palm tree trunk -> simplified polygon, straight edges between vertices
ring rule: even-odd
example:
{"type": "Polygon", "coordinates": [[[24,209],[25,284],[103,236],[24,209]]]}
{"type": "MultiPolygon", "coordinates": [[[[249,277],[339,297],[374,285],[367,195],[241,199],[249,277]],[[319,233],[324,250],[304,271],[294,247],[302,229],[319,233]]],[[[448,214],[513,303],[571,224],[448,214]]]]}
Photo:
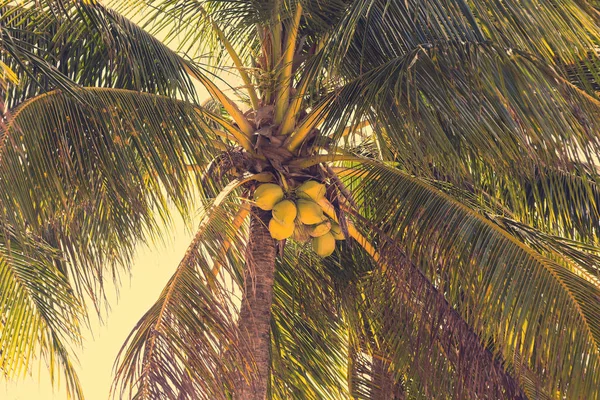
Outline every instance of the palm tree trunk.
{"type": "Polygon", "coordinates": [[[244,274],[244,290],[240,314],[239,327],[241,336],[242,348],[246,350],[249,357],[249,361],[253,363],[252,373],[247,379],[239,378],[234,399],[242,400],[265,400],[268,386],[270,362],[270,328],[275,262],[275,242],[271,237],[267,226],[270,214],[254,207],[251,214],[249,243],[246,252],[246,268],[244,274]]]}

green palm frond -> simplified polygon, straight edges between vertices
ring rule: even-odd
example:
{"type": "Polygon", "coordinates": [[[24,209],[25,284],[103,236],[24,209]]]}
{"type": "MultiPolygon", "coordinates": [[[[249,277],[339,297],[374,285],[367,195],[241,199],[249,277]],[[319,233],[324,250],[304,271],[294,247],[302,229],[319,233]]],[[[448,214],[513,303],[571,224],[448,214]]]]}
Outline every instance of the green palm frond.
{"type": "MultiPolygon", "coordinates": [[[[487,38],[508,47],[512,47],[538,55],[548,61],[553,61],[557,64],[577,62],[582,60],[590,51],[594,50],[599,43],[598,19],[585,3],[580,1],[570,1],[563,3],[552,1],[544,1],[538,4],[535,10],[530,8],[533,3],[519,3],[515,1],[503,2],[493,0],[472,4],[473,11],[487,38]]],[[[598,60],[596,56],[592,62],[595,70],[598,71],[598,60]]]]}
{"type": "Polygon", "coordinates": [[[74,368],[71,347],[72,343],[80,343],[80,326],[85,314],[82,304],[74,294],[68,280],[56,265],[60,262],[60,253],[39,238],[29,234],[21,233],[4,223],[0,228],[0,371],[10,379],[17,379],[29,372],[32,364],[36,361],[45,361],[53,372],[50,376],[53,384],[63,380],[70,398],[83,399],[82,389],[74,368]],[[64,375],[64,380],[56,375],[56,371],[61,371],[64,375]]]}
{"type": "Polygon", "coordinates": [[[290,0],[160,0],[110,1],[132,21],[95,1],[35,0],[0,2],[0,222],[0,369],[14,377],[29,370],[37,350],[65,375],[72,397],[81,393],[69,356],[69,341],[77,342],[86,294],[99,306],[106,277],[118,278],[131,262],[137,244],[160,238],[160,228],[169,221],[174,206],[187,221],[200,204],[202,222],[176,271],[155,303],[133,329],[119,356],[113,396],[141,399],[223,399],[236,397],[314,399],[439,398],[600,398],[600,294],[599,177],[600,79],[600,15],[587,0],[486,0],[482,1],[290,0]],[[254,180],[280,185],[285,199],[296,201],[307,178],[325,184],[325,197],[317,202],[345,236],[331,256],[320,258],[304,242],[309,228],[295,220],[296,235],[276,243],[263,224],[276,215],[253,207],[254,180]],[[237,72],[243,84],[228,82],[225,93],[213,82],[221,71],[237,72]],[[204,85],[214,100],[199,103],[190,77],[204,85]]]}
{"type": "Polygon", "coordinates": [[[489,212],[509,217],[532,226],[549,234],[594,244],[598,243],[598,220],[600,212],[599,206],[598,175],[591,168],[574,163],[567,171],[554,165],[538,166],[532,169],[525,169],[506,175],[478,160],[470,164],[470,180],[457,179],[434,171],[435,179],[429,180],[433,185],[451,194],[455,194],[476,207],[481,206],[487,208],[489,212]]]}
{"type": "Polygon", "coordinates": [[[113,392],[115,396],[128,396],[137,399],[182,399],[224,399],[231,390],[237,371],[245,371],[252,361],[245,358],[239,348],[235,305],[229,292],[241,283],[243,256],[246,240],[247,227],[243,218],[240,226],[235,226],[236,214],[242,206],[233,196],[237,194],[239,186],[253,177],[238,181],[234,181],[204,207],[199,227],[176,271],[151,309],[143,316],[129,336],[118,357],[118,367],[113,392]],[[223,267],[229,277],[234,277],[234,288],[223,279],[215,279],[217,263],[223,267]]]}
{"type": "Polygon", "coordinates": [[[233,218],[232,205],[210,210],[206,215],[183,259],[157,301],[138,323],[121,350],[117,375],[118,386],[114,387],[115,396],[126,396],[137,399],[178,399],[183,398],[214,399],[226,398],[225,393],[231,389],[233,371],[243,367],[236,364],[236,330],[233,307],[225,295],[226,288],[219,284],[215,294],[207,282],[206,275],[211,274],[212,260],[208,255],[217,256],[224,232],[228,232],[235,241],[233,249],[239,252],[241,235],[230,228],[230,222],[233,218]]]}
{"type": "Polygon", "coordinates": [[[378,247],[381,251],[380,266],[385,266],[383,270],[362,281],[362,288],[366,299],[364,310],[370,325],[370,333],[379,349],[379,355],[390,358],[390,367],[396,378],[404,375],[412,377],[412,387],[430,398],[435,393],[445,393],[439,398],[523,398],[516,377],[524,371],[507,370],[501,358],[490,351],[465,320],[444,297],[443,287],[437,288],[385,235],[378,233],[378,247]]]}
{"type": "Polygon", "coordinates": [[[523,398],[548,399],[554,398],[546,392],[538,377],[516,360],[506,363],[485,343],[473,331],[463,317],[446,302],[442,293],[424,277],[414,272],[415,266],[409,266],[399,252],[394,255],[390,251],[385,274],[366,283],[366,294],[371,300],[368,311],[377,340],[382,349],[381,355],[389,360],[390,372],[396,382],[402,382],[403,390],[412,394],[410,398],[444,398],[448,399],[463,398],[523,398]]]}
{"type": "Polygon", "coordinates": [[[194,59],[201,57],[215,67],[231,63],[226,50],[221,41],[213,23],[222,31],[229,42],[231,42],[243,61],[247,61],[253,53],[259,46],[255,24],[269,19],[270,15],[266,6],[261,13],[254,7],[262,2],[216,2],[169,0],[152,0],[150,1],[137,1],[125,4],[119,1],[112,2],[116,10],[127,15],[135,15],[141,19],[141,25],[151,33],[159,33],[165,37],[165,42],[173,45],[190,57],[194,59]]]}
{"type": "Polygon", "coordinates": [[[600,265],[599,248],[594,246],[557,236],[549,235],[534,229],[529,226],[507,218],[496,217],[491,219],[514,236],[531,247],[562,264],[567,268],[590,282],[600,288],[600,265]]]}
{"type": "MultiPolygon", "coordinates": [[[[598,161],[592,156],[597,152],[598,140],[594,133],[599,121],[598,103],[568,83],[563,83],[520,56],[507,54],[505,50],[486,44],[448,44],[415,50],[366,72],[358,79],[349,83],[340,90],[336,103],[332,106],[324,129],[347,125],[350,115],[377,114],[378,129],[385,130],[386,141],[379,144],[388,148],[406,167],[423,174],[434,169],[437,173],[464,179],[469,177],[469,163],[483,162],[495,171],[510,173],[517,165],[520,170],[534,169],[536,165],[551,165],[567,168],[578,160],[594,165],[598,161]]],[[[338,128],[335,137],[342,132],[338,128]]]]}
{"type": "Polygon", "coordinates": [[[346,240],[340,247],[340,251],[335,253],[335,256],[323,260],[332,283],[338,303],[340,317],[347,328],[348,341],[347,346],[347,368],[348,390],[355,399],[367,399],[376,398],[375,393],[377,389],[377,377],[373,367],[375,350],[378,346],[373,334],[372,323],[366,309],[370,301],[366,296],[364,288],[365,282],[372,273],[377,268],[372,258],[358,244],[351,240],[346,240]]]}
{"type": "Polygon", "coordinates": [[[195,173],[189,171],[189,164],[204,166],[219,152],[213,147],[215,136],[205,122],[202,109],[185,102],[159,96],[124,90],[90,88],[79,90],[87,105],[61,92],[50,92],[30,100],[15,111],[2,133],[0,153],[0,197],[6,217],[15,226],[30,229],[64,251],[70,260],[68,276],[92,294],[107,269],[119,262],[129,260],[136,242],[155,230],[159,221],[169,219],[168,200],[172,200],[185,215],[191,203],[195,173]]]}
{"type": "Polygon", "coordinates": [[[19,95],[11,97],[22,97],[20,91],[30,91],[33,86],[35,94],[44,84],[39,80],[43,80],[47,83],[62,89],[76,97],[76,84],[63,75],[57,68],[48,62],[36,47],[25,41],[19,36],[36,36],[31,33],[24,33],[20,35],[18,30],[11,29],[9,18],[17,21],[21,19],[21,13],[27,13],[28,9],[23,10],[23,6],[13,7],[8,1],[2,0],[0,4],[0,52],[0,61],[13,72],[16,79],[9,80],[0,86],[0,93],[3,99],[3,105],[2,114],[4,115],[9,107],[14,106],[15,101],[7,96],[7,92],[19,90],[19,95]],[[20,82],[22,90],[16,89],[20,82]],[[23,81],[31,83],[28,85],[23,83],[23,81]],[[8,12],[14,9],[14,13],[8,12]]]}
{"type": "MultiPolygon", "coordinates": [[[[566,267],[598,285],[600,260],[595,239],[596,233],[594,221],[598,212],[596,204],[595,184],[584,180],[574,174],[557,173],[545,182],[541,194],[521,193],[514,194],[513,190],[499,189],[496,195],[492,196],[475,187],[471,187],[472,190],[462,190],[447,182],[428,180],[429,184],[442,191],[484,216],[512,234],[516,238],[557,261],[564,263],[566,267]],[[520,207],[519,203],[515,204],[514,199],[524,200],[518,196],[529,197],[525,201],[530,210],[514,212],[515,206],[520,207]],[[572,236],[586,238],[584,242],[572,238],[572,236]],[[566,186],[568,190],[562,191],[562,185],[566,186]],[[556,177],[558,187],[554,186],[556,177]],[[503,202],[511,204],[506,207],[503,202]]],[[[517,178],[510,183],[519,184],[517,178]]]]}
{"type": "Polygon", "coordinates": [[[539,377],[543,388],[550,393],[558,391],[574,398],[596,396],[600,374],[599,342],[600,336],[600,305],[597,300],[600,294],[598,287],[524,244],[477,212],[419,179],[398,170],[371,163],[364,167],[359,187],[353,193],[363,207],[362,213],[392,239],[432,282],[439,286],[447,300],[465,319],[482,341],[493,343],[493,353],[502,356],[509,364],[517,355],[523,365],[539,377]]]}
{"type": "Polygon", "coordinates": [[[277,259],[274,289],[272,337],[271,395],[274,399],[283,399],[313,400],[324,399],[336,400],[348,398],[345,372],[347,360],[348,333],[340,316],[332,279],[324,268],[322,261],[305,246],[289,242],[283,252],[283,257],[277,259]],[[300,263],[303,268],[297,268],[300,263]]]}
{"type": "Polygon", "coordinates": [[[361,0],[351,2],[339,11],[338,23],[331,24],[330,34],[332,39],[328,41],[330,57],[342,70],[347,77],[355,77],[394,58],[401,57],[420,47],[426,48],[450,41],[456,43],[481,43],[488,42],[503,48],[524,51],[539,57],[559,70],[562,76],[571,78],[591,92],[598,79],[600,64],[596,50],[600,39],[597,14],[583,1],[544,1],[536,3],[501,2],[494,0],[476,2],[460,1],[449,3],[445,1],[425,1],[388,2],[381,0],[361,0]]]}
{"type": "Polygon", "coordinates": [[[378,248],[383,251],[378,267],[366,252],[355,242],[341,248],[339,265],[331,260],[327,262],[338,289],[338,293],[353,342],[360,348],[357,359],[357,368],[363,372],[352,377],[353,392],[356,398],[374,399],[381,392],[379,385],[387,379],[411,398],[518,398],[520,389],[513,375],[515,371],[506,371],[501,359],[492,353],[472,330],[467,322],[446,300],[443,293],[384,235],[365,219],[360,218],[356,221],[366,229],[376,233],[378,248]],[[380,361],[386,364],[389,371],[378,370],[380,361]],[[385,271],[379,268],[385,264],[385,271]]]}
{"type": "Polygon", "coordinates": [[[59,12],[56,7],[39,5],[32,6],[34,2],[26,2],[17,6],[11,1],[0,2],[0,45],[5,51],[0,54],[0,60],[13,69],[21,81],[19,85],[9,85],[6,94],[10,109],[27,99],[56,88],[70,89],[71,94],[76,94],[76,85],[85,86],[110,87],[142,91],[165,95],[192,98],[195,91],[189,76],[185,73],[181,58],[159,41],[119,14],[96,3],[84,5],[70,5],[59,12]]]}

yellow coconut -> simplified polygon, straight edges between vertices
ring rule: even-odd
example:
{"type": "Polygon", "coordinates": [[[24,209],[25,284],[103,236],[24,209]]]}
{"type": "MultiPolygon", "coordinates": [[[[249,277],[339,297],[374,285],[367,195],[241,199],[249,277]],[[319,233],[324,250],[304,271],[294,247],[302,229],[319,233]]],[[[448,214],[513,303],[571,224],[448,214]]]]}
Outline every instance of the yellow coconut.
{"type": "Polygon", "coordinates": [[[298,213],[298,217],[301,222],[306,225],[312,225],[316,224],[321,223],[324,219],[323,211],[319,205],[312,201],[303,199],[298,199],[297,204],[298,213]]]}
{"type": "Polygon", "coordinates": [[[328,232],[322,236],[313,238],[312,243],[312,247],[316,254],[322,257],[326,257],[330,255],[334,252],[335,248],[336,241],[332,234],[328,232]]]}
{"type": "Polygon", "coordinates": [[[335,222],[332,221],[331,223],[331,227],[330,231],[336,240],[345,240],[345,237],[339,224],[335,222]]]}
{"type": "Polygon", "coordinates": [[[268,183],[259,185],[254,192],[254,199],[256,206],[264,210],[270,210],[279,202],[283,199],[284,195],[282,188],[275,184],[268,183]]]}
{"type": "Polygon", "coordinates": [[[296,190],[298,197],[303,199],[312,200],[316,202],[320,201],[325,195],[326,189],[325,185],[313,180],[308,180],[299,186],[296,190]]]}
{"type": "Polygon", "coordinates": [[[296,225],[292,236],[294,240],[300,243],[305,243],[311,238],[309,234],[309,227],[303,224],[300,223],[296,224],[296,225]]]}
{"type": "Polygon", "coordinates": [[[293,201],[287,200],[283,200],[275,205],[272,210],[272,215],[274,219],[283,224],[293,223],[297,215],[297,210],[296,206],[293,201]]]}
{"type": "Polygon", "coordinates": [[[277,240],[283,240],[291,237],[294,232],[295,226],[293,222],[285,224],[280,224],[276,219],[271,219],[269,222],[269,230],[272,237],[277,240]]]}
{"type": "Polygon", "coordinates": [[[318,237],[322,236],[330,231],[331,227],[331,223],[328,221],[312,226],[309,233],[311,237],[318,237]]]}

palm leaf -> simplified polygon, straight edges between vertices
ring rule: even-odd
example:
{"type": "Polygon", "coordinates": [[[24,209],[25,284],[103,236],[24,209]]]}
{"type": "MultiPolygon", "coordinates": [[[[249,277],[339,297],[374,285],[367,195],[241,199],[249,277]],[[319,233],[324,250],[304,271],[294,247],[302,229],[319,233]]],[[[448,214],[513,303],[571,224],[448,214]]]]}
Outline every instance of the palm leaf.
{"type": "Polygon", "coordinates": [[[292,398],[301,400],[334,399],[348,398],[345,372],[347,360],[347,329],[340,317],[332,279],[327,273],[321,260],[304,246],[288,241],[281,257],[277,258],[274,288],[273,315],[271,333],[272,350],[271,381],[271,396],[275,399],[287,399],[292,398]],[[302,268],[298,268],[299,262],[302,268]]]}
{"type": "Polygon", "coordinates": [[[217,152],[213,146],[214,135],[204,122],[202,110],[188,103],[154,95],[115,89],[85,89],[80,92],[88,105],[83,104],[63,93],[51,92],[30,100],[15,112],[3,131],[0,149],[0,195],[6,217],[14,226],[27,227],[50,241],[69,256],[69,278],[91,293],[97,294],[95,284],[101,284],[107,268],[129,261],[136,242],[156,230],[159,220],[169,220],[168,199],[173,201],[185,215],[191,203],[193,176],[188,170],[188,164],[205,165],[217,152]]]}
{"type": "Polygon", "coordinates": [[[538,167],[509,175],[504,175],[484,163],[475,161],[471,165],[472,182],[459,180],[446,176],[437,176],[447,182],[435,180],[431,182],[443,190],[455,191],[451,188],[461,188],[462,194],[457,193],[473,204],[480,204],[492,209],[494,213],[510,217],[549,234],[594,244],[598,242],[597,232],[596,228],[600,212],[598,208],[599,195],[597,186],[598,175],[589,168],[575,164],[567,171],[552,165],[538,167]]]}
{"type": "MultiPolygon", "coordinates": [[[[564,192],[551,186],[554,182],[550,179],[550,186],[544,186],[544,191],[540,197],[535,196],[533,201],[529,200],[529,212],[523,211],[513,212],[515,206],[514,199],[522,200],[519,196],[528,197],[520,193],[514,194],[513,190],[500,189],[494,197],[475,187],[470,190],[459,189],[448,182],[428,180],[429,184],[471,208],[513,235],[517,239],[559,262],[572,271],[597,284],[599,259],[596,245],[572,239],[570,234],[577,237],[593,238],[595,234],[592,222],[588,224],[588,219],[593,221],[597,212],[596,207],[595,184],[586,182],[577,176],[558,174],[559,183],[568,186],[568,190],[564,192]],[[552,207],[551,210],[538,210],[538,207],[552,207]],[[580,234],[581,230],[585,230],[586,234],[580,234]],[[567,233],[567,237],[558,235],[567,233]],[[504,202],[511,204],[505,207],[504,202]],[[587,193],[593,194],[588,198],[587,193]],[[571,230],[576,230],[574,235],[571,230]]],[[[519,185],[518,179],[514,179],[512,183],[519,185]]]]}
{"type": "Polygon", "coordinates": [[[408,169],[423,175],[448,177],[458,182],[465,180],[472,182],[472,165],[482,164],[495,173],[510,176],[552,164],[556,169],[567,170],[579,159],[593,167],[597,161],[593,158],[599,143],[593,132],[598,122],[598,103],[573,86],[560,80],[527,59],[507,55],[505,50],[490,45],[458,44],[438,44],[430,49],[419,48],[408,55],[399,57],[368,71],[339,90],[336,101],[331,106],[321,132],[338,141],[346,125],[363,115],[377,117],[376,129],[381,138],[378,143],[384,153],[390,153],[408,169]]]}
{"type": "Polygon", "coordinates": [[[21,84],[8,87],[8,106],[12,108],[27,99],[57,87],[70,89],[70,94],[75,94],[76,85],[120,88],[172,96],[191,98],[195,91],[190,79],[184,69],[181,58],[155,38],[122,16],[96,3],[76,6],[70,5],[60,12],[50,5],[30,7],[28,3],[16,6],[12,2],[0,3],[0,31],[3,35],[2,46],[6,51],[0,59],[14,70],[21,79],[21,84]]]}
{"type": "Polygon", "coordinates": [[[357,398],[377,398],[383,378],[397,383],[414,398],[518,398],[520,390],[510,370],[506,371],[502,361],[492,354],[459,313],[445,300],[444,296],[415,265],[411,264],[392,241],[362,217],[355,215],[360,226],[376,235],[375,241],[382,252],[378,266],[363,249],[355,243],[342,247],[339,268],[334,268],[336,262],[328,261],[353,341],[360,349],[357,369],[367,371],[352,377],[353,392],[357,398]],[[380,361],[387,365],[388,371],[377,370],[380,361]]]}
{"type": "Polygon", "coordinates": [[[126,393],[134,399],[153,399],[157,398],[174,399],[188,398],[199,399],[226,399],[239,372],[244,376],[252,370],[252,360],[246,358],[239,347],[235,305],[228,293],[241,283],[243,252],[247,238],[247,227],[234,225],[236,211],[240,208],[239,202],[230,198],[238,186],[256,177],[249,177],[241,181],[234,181],[223,190],[216,199],[205,206],[199,227],[183,259],[157,301],[138,323],[121,349],[118,362],[119,366],[113,387],[114,396],[122,396],[126,393]],[[214,280],[216,262],[225,267],[228,276],[234,278],[233,287],[222,280],[214,280]]]}
{"type": "MultiPolygon", "coordinates": [[[[231,358],[235,352],[236,328],[231,304],[227,303],[226,297],[212,292],[205,277],[210,273],[212,261],[204,253],[216,255],[210,250],[206,250],[205,246],[214,251],[219,242],[215,239],[230,222],[232,214],[224,208],[212,209],[206,216],[186,254],[158,300],[136,325],[120,353],[119,367],[116,378],[115,395],[123,396],[128,392],[128,396],[137,399],[153,399],[157,398],[174,399],[186,398],[213,399],[226,398],[226,391],[231,390],[232,378],[236,365],[231,358]]],[[[218,291],[223,292],[225,288],[219,286],[218,291]]],[[[235,251],[239,248],[236,242],[235,251]]]]}
{"type": "Polygon", "coordinates": [[[517,356],[524,366],[540,377],[544,389],[551,393],[559,391],[573,398],[594,397],[597,393],[599,374],[599,291],[596,286],[525,245],[471,209],[425,183],[398,170],[371,163],[364,167],[359,187],[353,193],[364,206],[363,213],[387,235],[403,248],[409,259],[417,265],[431,281],[444,285],[444,295],[451,305],[458,310],[482,341],[493,343],[493,353],[502,356],[508,363],[517,356]]]}
{"type": "Polygon", "coordinates": [[[366,312],[370,314],[371,328],[380,346],[392,361],[393,371],[404,373],[413,378],[413,384],[418,382],[419,389],[428,397],[439,391],[449,398],[524,398],[515,377],[524,372],[506,370],[502,359],[490,352],[459,313],[447,302],[440,290],[436,287],[390,243],[379,245],[387,248],[382,255],[381,264],[386,266],[386,271],[365,283],[365,295],[369,300],[366,312]]]}
{"type": "MultiPolygon", "coordinates": [[[[80,341],[80,325],[84,315],[84,310],[80,302],[75,296],[67,279],[56,266],[61,256],[56,250],[40,239],[29,234],[19,233],[4,223],[0,229],[0,371],[10,379],[16,379],[28,373],[33,363],[41,359],[47,363],[51,371],[63,371],[64,381],[69,398],[83,399],[82,389],[73,365],[70,345],[80,341]]],[[[61,379],[53,372],[50,377],[53,383],[58,383],[61,379]]]]}
{"type": "Polygon", "coordinates": [[[405,56],[418,48],[428,48],[444,42],[481,44],[487,42],[503,48],[521,50],[539,57],[559,70],[563,77],[569,77],[581,83],[587,90],[592,91],[594,82],[598,81],[599,64],[596,47],[599,42],[598,15],[585,1],[543,1],[535,4],[489,0],[477,2],[460,1],[452,2],[434,0],[423,2],[416,1],[396,2],[361,0],[352,2],[337,12],[337,23],[330,24],[329,56],[348,78],[354,78],[371,69],[395,58],[405,56]]]}
{"type": "Polygon", "coordinates": [[[138,1],[126,5],[118,1],[113,3],[116,10],[125,14],[141,16],[140,24],[151,33],[161,33],[165,38],[165,42],[174,46],[194,60],[199,57],[209,57],[211,65],[216,68],[231,61],[215,27],[222,31],[227,40],[231,42],[243,61],[248,61],[253,48],[257,46],[255,24],[248,20],[257,21],[254,15],[253,4],[247,3],[228,4],[227,8],[217,2],[160,0],[161,1],[138,1]]]}

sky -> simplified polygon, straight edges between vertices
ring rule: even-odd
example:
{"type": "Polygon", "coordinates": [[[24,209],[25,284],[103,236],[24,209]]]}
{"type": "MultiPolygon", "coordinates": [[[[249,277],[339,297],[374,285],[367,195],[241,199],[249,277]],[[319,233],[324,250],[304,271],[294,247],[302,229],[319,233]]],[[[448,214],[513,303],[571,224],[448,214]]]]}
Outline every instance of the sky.
{"type": "MultiPolygon", "coordinates": [[[[114,362],[122,343],[140,318],[155,301],[177,266],[192,238],[192,234],[186,229],[182,220],[176,220],[173,229],[165,232],[164,238],[167,245],[158,245],[153,248],[140,248],[133,264],[131,279],[124,277],[118,303],[112,293],[112,309],[102,325],[96,320],[91,330],[84,331],[84,348],[77,352],[79,359],[78,369],[86,400],[108,400],[114,362]]],[[[53,390],[49,380],[47,371],[41,363],[42,372],[37,374],[37,365],[32,376],[17,382],[7,382],[0,379],[0,400],[66,400],[66,392],[62,386],[60,390],[53,390]]]]}

